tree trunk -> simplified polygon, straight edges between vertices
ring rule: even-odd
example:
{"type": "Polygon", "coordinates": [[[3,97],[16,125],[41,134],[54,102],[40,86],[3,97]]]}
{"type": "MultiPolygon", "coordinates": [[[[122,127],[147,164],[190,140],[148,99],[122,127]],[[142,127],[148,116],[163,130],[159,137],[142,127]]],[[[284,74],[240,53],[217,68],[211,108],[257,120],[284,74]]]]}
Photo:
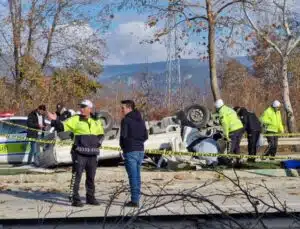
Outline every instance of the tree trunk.
{"type": "Polygon", "coordinates": [[[50,58],[50,54],[53,40],[54,33],[56,29],[57,23],[58,23],[60,14],[62,10],[65,5],[65,2],[64,4],[62,0],[61,2],[57,3],[59,4],[55,13],[52,23],[50,31],[48,35],[47,46],[45,55],[43,59],[43,61],[41,67],[44,71],[44,69],[48,63],[50,58]]]}
{"type": "Polygon", "coordinates": [[[288,67],[288,58],[287,56],[283,56],[281,60],[281,70],[282,76],[283,82],[282,80],[283,86],[283,97],[285,110],[287,115],[287,119],[286,121],[288,129],[288,130],[290,133],[294,133],[298,131],[297,130],[296,122],[293,110],[290,99],[289,85],[288,78],[287,65],[288,67]]]}
{"type": "Polygon", "coordinates": [[[26,55],[31,55],[31,52],[33,48],[33,35],[35,27],[35,18],[36,4],[36,0],[32,0],[31,5],[31,10],[29,14],[28,23],[29,33],[28,31],[27,47],[27,51],[26,55]]]}
{"type": "Polygon", "coordinates": [[[21,78],[20,63],[20,50],[21,44],[20,46],[21,40],[21,26],[20,24],[21,22],[19,17],[20,13],[19,2],[11,0],[10,2],[9,0],[9,7],[11,20],[13,36],[13,47],[14,65],[15,91],[15,96],[17,101],[19,101],[21,97],[20,94],[20,87],[19,83],[21,78]]]}
{"type": "Polygon", "coordinates": [[[216,63],[215,43],[215,23],[216,25],[215,17],[212,10],[212,5],[210,0],[206,0],[206,6],[208,18],[208,48],[209,60],[210,76],[211,88],[214,99],[214,100],[221,99],[221,95],[219,87],[217,78],[216,63]]]}

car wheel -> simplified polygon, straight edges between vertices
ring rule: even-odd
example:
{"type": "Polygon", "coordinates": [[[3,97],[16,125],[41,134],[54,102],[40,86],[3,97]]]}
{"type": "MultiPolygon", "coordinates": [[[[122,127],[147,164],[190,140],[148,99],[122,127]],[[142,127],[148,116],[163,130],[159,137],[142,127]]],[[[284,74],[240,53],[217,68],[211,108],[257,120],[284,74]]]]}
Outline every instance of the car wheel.
{"type": "Polygon", "coordinates": [[[197,105],[192,105],[184,109],[184,114],[188,122],[192,123],[194,127],[199,128],[199,129],[204,127],[208,124],[210,117],[210,113],[208,109],[206,107],[199,105],[195,104],[197,105]]]}
{"type": "Polygon", "coordinates": [[[103,111],[101,111],[97,113],[97,118],[101,119],[103,124],[104,131],[107,132],[111,130],[113,126],[113,119],[109,112],[103,111]]]}
{"type": "MultiPolygon", "coordinates": [[[[40,154],[35,158],[35,162],[34,163],[37,167],[46,168],[52,168],[58,165],[55,155],[55,145],[53,144],[41,144],[40,147],[40,154]]],[[[53,140],[55,137],[54,133],[48,135],[43,139],[47,140],[53,140]]]]}

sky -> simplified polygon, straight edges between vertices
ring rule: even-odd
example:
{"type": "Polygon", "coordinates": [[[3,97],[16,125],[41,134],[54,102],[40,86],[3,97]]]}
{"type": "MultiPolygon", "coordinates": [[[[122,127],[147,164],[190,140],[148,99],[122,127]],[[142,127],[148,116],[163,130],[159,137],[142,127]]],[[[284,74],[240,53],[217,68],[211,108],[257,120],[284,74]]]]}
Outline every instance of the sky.
{"type": "MultiPolygon", "coordinates": [[[[135,11],[129,10],[116,13],[109,30],[105,34],[100,34],[105,39],[107,47],[107,56],[104,61],[104,65],[119,65],[163,61],[167,61],[167,49],[165,43],[146,44],[146,43],[141,44],[141,41],[151,39],[156,29],[146,27],[145,23],[147,20],[148,14],[139,14],[135,11]]],[[[200,51],[205,47],[197,45],[196,41],[191,40],[188,45],[187,50],[195,50],[200,51]]],[[[182,53],[181,58],[197,58],[198,54],[195,52],[185,52],[187,53],[182,53]]],[[[0,0],[0,10],[1,14],[8,13],[6,8],[2,9],[1,4],[3,2],[7,2],[7,0],[0,0]]],[[[76,40],[81,38],[80,33],[76,39],[74,32],[71,36],[76,40]]],[[[294,1],[299,3],[300,0],[288,0],[295,3],[294,1]]],[[[90,29],[93,29],[93,25],[90,25],[90,29]]],[[[87,31],[85,30],[80,30],[81,31],[87,31]]]]}
{"type": "MultiPolygon", "coordinates": [[[[108,52],[108,57],[103,64],[108,65],[121,65],[125,64],[154,62],[167,60],[167,49],[165,43],[159,44],[160,43],[148,44],[140,44],[140,42],[147,39],[151,39],[153,36],[155,30],[145,27],[145,22],[147,19],[147,15],[141,15],[133,11],[129,11],[117,14],[112,23],[111,27],[109,31],[105,36],[107,44],[108,52]]],[[[186,58],[195,58],[197,57],[196,53],[191,53],[189,54],[185,54],[181,57],[186,58]]],[[[188,46],[196,46],[192,41],[188,46]]]]}

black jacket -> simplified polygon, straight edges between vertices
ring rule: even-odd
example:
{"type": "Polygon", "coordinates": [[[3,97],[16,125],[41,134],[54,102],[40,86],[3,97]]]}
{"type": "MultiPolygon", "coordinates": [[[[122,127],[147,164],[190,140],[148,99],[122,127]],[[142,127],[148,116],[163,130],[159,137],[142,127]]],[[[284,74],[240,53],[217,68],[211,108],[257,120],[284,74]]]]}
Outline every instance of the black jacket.
{"type": "Polygon", "coordinates": [[[241,120],[243,124],[245,129],[248,134],[255,131],[261,131],[261,124],[259,120],[255,114],[255,113],[247,111],[247,109],[242,107],[237,112],[237,113],[241,120]]]}
{"type": "MultiPolygon", "coordinates": [[[[27,137],[30,138],[37,138],[38,136],[38,132],[41,130],[39,126],[37,112],[38,111],[34,110],[28,115],[27,122],[27,127],[32,128],[27,130],[27,137]],[[32,130],[30,129],[36,129],[36,131],[32,130]]],[[[43,118],[43,123],[44,127],[46,125],[44,115],[43,118]]]]}
{"type": "Polygon", "coordinates": [[[136,151],[144,151],[144,143],[148,138],[148,133],[146,128],[145,123],[139,111],[135,110],[129,113],[122,119],[121,124],[120,142],[120,146],[124,153],[136,151]]]}
{"type": "Polygon", "coordinates": [[[62,114],[58,112],[56,112],[57,117],[60,121],[64,121],[72,116],[70,112],[67,110],[62,113],[62,114]]]}

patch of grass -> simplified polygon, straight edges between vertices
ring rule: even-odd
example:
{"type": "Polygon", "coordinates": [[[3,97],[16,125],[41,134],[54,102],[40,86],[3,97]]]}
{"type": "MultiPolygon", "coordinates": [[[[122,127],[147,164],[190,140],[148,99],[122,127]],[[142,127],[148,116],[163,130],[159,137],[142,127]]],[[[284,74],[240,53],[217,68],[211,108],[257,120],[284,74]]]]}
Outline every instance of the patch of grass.
{"type": "MultiPolygon", "coordinates": [[[[257,162],[245,162],[241,164],[233,166],[219,165],[213,167],[205,165],[201,165],[203,171],[204,170],[210,170],[208,171],[216,170],[220,171],[233,168],[233,167],[237,170],[241,170],[260,169],[279,169],[281,168],[280,161],[261,161],[257,162]]],[[[154,166],[143,166],[143,171],[148,172],[156,172],[154,171],[166,172],[171,171],[163,168],[158,169],[154,166]]],[[[195,171],[195,166],[187,165],[187,166],[182,168],[178,168],[172,171],[195,171]]]]}
{"type": "Polygon", "coordinates": [[[279,161],[272,161],[274,162],[270,161],[266,162],[267,161],[262,161],[258,162],[248,162],[244,164],[243,164],[241,169],[279,169],[281,168],[280,163],[279,161]]]}
{"type": "Polygon", "coordinates": [[[16,175],[21,174],[28,173],[28,169],[20,169],[22,168],[18,169],[14,168],[15,169],[9,168],[1,168],[0,171],[0,175],[16,175]]]}

